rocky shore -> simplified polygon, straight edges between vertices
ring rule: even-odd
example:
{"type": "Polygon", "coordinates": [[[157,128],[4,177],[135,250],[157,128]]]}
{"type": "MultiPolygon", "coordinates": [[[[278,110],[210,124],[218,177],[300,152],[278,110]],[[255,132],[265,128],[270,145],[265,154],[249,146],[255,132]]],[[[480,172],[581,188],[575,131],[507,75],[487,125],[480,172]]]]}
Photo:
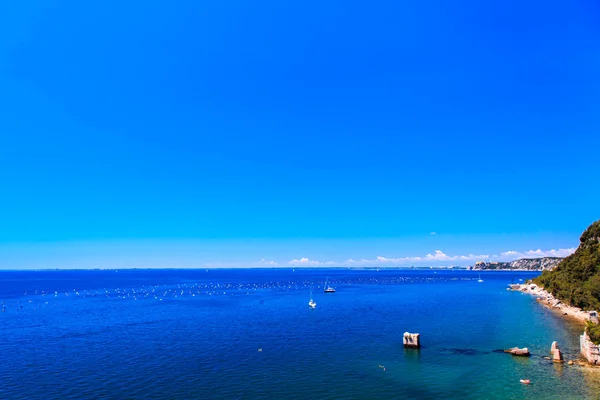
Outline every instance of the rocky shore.
{"type": "MultiPolygon", "coordinates": [[[[550,293],[536,284],[530,283],[524,284],[516,284],[510,285],[510,289],[530,294],[535,296],[538,303],[559,313],[565,317],[574,319],[584,324],[588,321],[598,323],[598,315],[596,311],[585,311],[579,308],[570,306],[557,299],[550,293]]],[[[600,347],[591,341],[585,330],[580,337],[580,350],[581,354],[587,361],[588,365],[600,366],[600,347]]]]}
{"type": "Polygon", "coordinates": [[[534,295],[539,303],[564,317],[582,323],[583,333],[579,336],[580,342],[580,353],[590,365],[600,366],[600,335],[600,328],[597,309],[600,310],[600,302],[598,298],[600,287],[600,224],[600,220],[591,224],[580,236],[580,243],[574,253],[559,261],[557,265],[549,271],[545,271],[538,277],[524,284],[510,285],[509,289],[515,290],[534,295]],[[597,311],[587,311],[564,303],[561,299],[569,299],[570,303],[579,305],[588,310],[595,310],[597,311]],[[552,288],[557,297],[545,290],[543,286],[552,288]]]}
{"type": "Polygon", "coordinates": [[[544,306],[560,313],[564,316],[568,316],[577,320],[584,324],[591,319],[590,313],[580,309],[580,308],[570,306],[557,299],[550,293],[536,284],[529,283],[527,284],[518,284],[510,285],[511,290],[519,291],[536,296],[537,301],[544,306]]]}

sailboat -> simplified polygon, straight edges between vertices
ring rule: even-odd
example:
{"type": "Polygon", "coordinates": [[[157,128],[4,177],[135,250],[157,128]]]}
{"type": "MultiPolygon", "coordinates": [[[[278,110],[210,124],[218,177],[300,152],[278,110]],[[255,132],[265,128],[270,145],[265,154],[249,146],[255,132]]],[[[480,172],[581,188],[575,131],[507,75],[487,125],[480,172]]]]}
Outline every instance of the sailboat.
{"type": "Polygon", "coordinates": [[[308,302],[309,307],[314,309],[315,307],[316,309],[316,305],[317,305],[315,301],[314,301],[312,297],[312,293],[311,291],[310,299],[309,304],[308,302]]]}
{"type": "Polygon", "coordinates": [[[478,282],[480,283],[484,282],[481,278],[480,273],[479,276],[478,282]]]}
{"type": "Polygon", "coordinates": [[[335,289],[332,287],[327,285],[328,279],[327,277],[324,287],[324,292],[327,293],[331,293],[335,292],[335,289]]]}

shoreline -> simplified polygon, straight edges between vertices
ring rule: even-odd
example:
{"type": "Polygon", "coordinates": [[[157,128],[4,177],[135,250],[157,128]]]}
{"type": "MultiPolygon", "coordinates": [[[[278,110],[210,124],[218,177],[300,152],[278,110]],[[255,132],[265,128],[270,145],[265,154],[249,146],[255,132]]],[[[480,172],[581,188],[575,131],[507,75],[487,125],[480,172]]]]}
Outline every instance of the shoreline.
{"type": "MultiPolygon", "coordinates": [[[[585,334],[585,328],[586,322],[592,320],[590,313],[579,308],[571,306],[565,304],[543,288],[533,283],[527,284],[513,284],[509,286],[509,290],[516,291],[536,296],[536,302],[566,320],[576,323],[581,326],[587,339],[588,345],[594,345],[589,340],[585,334]]],[[[600,365],[595,364],[589,357],[594,357],[590,355],[589,350],[586,356],[581,347],[579,355],[580,361],[574,362],[589,371],[595,371],[595,373],[600,373],[600,365]],[[586,361],[581,361],[582,359],[586,361]]]]}
{"type": "Polygon", "coordinates": [[[529,284],[518,284],[510,285],[510,289],[514,291],[519,291],[523,293],[529,294],[537,297],[536,302],[549,309],[558,313],[563,317],[576,320],[583,325],[591,319],[589,313],[579,308],[567,305],[560,300],[554,297],[552,294],[536,284],[531,283],[529,284]]]}

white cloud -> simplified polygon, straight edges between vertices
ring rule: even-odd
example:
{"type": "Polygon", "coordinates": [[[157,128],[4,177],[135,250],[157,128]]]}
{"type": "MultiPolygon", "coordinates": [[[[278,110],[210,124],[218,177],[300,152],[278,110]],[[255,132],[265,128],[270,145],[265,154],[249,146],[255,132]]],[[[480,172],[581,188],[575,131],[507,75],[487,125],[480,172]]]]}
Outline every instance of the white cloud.
{"type": "Polygon", "coordinates": [[[440,250],[436,250],[433,254],[428,254],[424,256],[412,256],[391,258],[382,256],[378,256],[374,259],[361,259],[359,260],[349,259],[343,264],[350,265],[361,265],[384,264],[399,264],[416,263],[414,264],[423,263],[435,263],[443,261],[466,261],[487,259],[491,256],[487,255],[475,255],[471,254],[467,255],[460,255],[450,256],[440,250]]]}
{"type": "Polygon", "coordinates": [[[476,261],[488,259],[491,257],[486,254],[481,254],[477,255],[473,254],[463,255],[454,255],[450,256],[440,250],[436,250],[433,254],[427,254],[424,258],[424,260],[429,261],[473,261],[478,260],[476,261]]]}
{"type": "Polygon", "coordinates": [[[277,262],[270,260],[265,260],[264,258],[260,260],[259,264],[262,265],[266,265],[273,266],[277,265],[277,262]]]}
{"type": "Polygon", "coordinates": [[[435,263],[443,261],[471,261],[476,260],[489,259],[490,255],[476,255],[472,254],[464,255],[458,255],[450,256],[440,250],[436,250],[433,254],[431,253],[424,256],[412,256],[391,258],[382,256],[378,256],[374,259],[361,259],[359,260],[349,259],[343,264],[350,265],[360,265],[383,264],[399,264],[416,263],[414,264],[423,263],[435,263]]]}
{"type": "Polygon", "coordinates": [[[363,265],[374,264],[378,261],[374,260],[360,259],[359,260],[349,259],[347,261],[342,263],[344,265],[363,265]]]}
{"type": "Polygon", "coordinates": [[[328,261],[324,262],[307,258],[293,259],[287,263],[296,266],[358,266],[381,265],[435,265],[439,266],[443,263],[446,265],[471,265],[477,261],[510,261],[522,258],[557,257],[564,257],[573,253],[576,248],[569,248],[567,249],[561,249],[517,251],[511,250],[500,253],[500,255],[478,254],[465,254],[451,255],[447,254],[441,250],[436,250],[423,256],[388,257],[384,256],[378,256],[372,259],[363,258],[361,259],[355,259],[351,258],[341,262],[328,261]]]}
{"type": "Polygon", "coordinates": [[[429,233],[431,234],[429,235],[435,235],[438,233],[434,231],[429,233]]]}
{"type": "Polygon", "coordinates": [[[290,263],[288,264],[301,266],[303,265],[308,266],[314,266],[322,264],[319,261],[311,260],[305,257],[298,259],[294,259],[288,262],[290,263]]]}
{"type": "Polygon", "coordinates": [[[447,256],[445,253],[440,250],[436,250],[434,254],[427,254],[425,258],[426,260],[433,261],[446,261],[452,259],[452,257],[447,256]]]}

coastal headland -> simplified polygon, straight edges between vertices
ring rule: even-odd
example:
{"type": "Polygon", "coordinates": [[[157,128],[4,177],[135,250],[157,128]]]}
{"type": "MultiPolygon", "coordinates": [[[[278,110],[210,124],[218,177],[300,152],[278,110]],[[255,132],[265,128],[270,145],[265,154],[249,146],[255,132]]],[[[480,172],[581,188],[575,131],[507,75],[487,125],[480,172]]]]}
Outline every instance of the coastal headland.
{"type": "Polygon", "coordinates": [[[581,234],[579,246],[573,254],[561,260],[553,270],[544,270],[541,276],[524,284],[510,285],[510,289],[534,295],[539,303],[565,317],[581,322],[584,326],[583,332],[580,337],[580,352],[591,365],[600,365],[600,327],[598,319],[598,309],[600,309],[600,221],[595,221],[581,234]]]}

